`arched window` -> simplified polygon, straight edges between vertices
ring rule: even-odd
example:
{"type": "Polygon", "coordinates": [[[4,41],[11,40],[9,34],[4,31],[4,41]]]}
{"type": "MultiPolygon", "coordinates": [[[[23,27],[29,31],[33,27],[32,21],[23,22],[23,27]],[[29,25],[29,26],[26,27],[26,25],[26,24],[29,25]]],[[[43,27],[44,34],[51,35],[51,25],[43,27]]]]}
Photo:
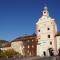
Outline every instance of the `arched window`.
{"type": "Polygon", "coordinates": [[[50,30],[50,28],[47,29],[50,30]]]}
{"type": "Polygon", "coordinates": [[[52,45],[52,42],[50,42],[50,45],[52,45]]]}
{"type": "Polygon", "coordinates": [[[40,30],[37,31],[40,32],[40,30]]]}
{"type": "Polygon", "coordinates": [[[50,38],[50,35],[48,35],[48,38],[50,38]]]}

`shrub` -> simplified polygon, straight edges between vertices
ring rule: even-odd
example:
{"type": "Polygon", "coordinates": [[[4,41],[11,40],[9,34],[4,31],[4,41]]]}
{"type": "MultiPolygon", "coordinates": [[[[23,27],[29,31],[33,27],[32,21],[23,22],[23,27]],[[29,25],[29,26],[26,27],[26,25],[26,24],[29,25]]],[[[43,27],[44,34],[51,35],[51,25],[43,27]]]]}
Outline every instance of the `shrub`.
{"type": "Polygon", "coordinates": [[[9,57],[7,58],[11,57],[16,56],[14,55],[20,54],[12,49],[7,49],[9,50],[4,51],[1,53],[1,57],[9,57]]]}

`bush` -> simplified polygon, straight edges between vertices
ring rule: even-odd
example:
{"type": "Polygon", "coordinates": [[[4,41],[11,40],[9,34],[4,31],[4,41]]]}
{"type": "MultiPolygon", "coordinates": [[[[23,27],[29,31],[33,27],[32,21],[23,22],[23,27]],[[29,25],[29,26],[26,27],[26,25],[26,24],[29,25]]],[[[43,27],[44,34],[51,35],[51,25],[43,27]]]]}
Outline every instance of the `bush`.
{"type": "Polygon", "coordinates": [[[10,49],[2,52],[0,57],[9,57],[7,58],[11,57],[16,56],[14,55],[20,54],[12,49],[10,49]]]}

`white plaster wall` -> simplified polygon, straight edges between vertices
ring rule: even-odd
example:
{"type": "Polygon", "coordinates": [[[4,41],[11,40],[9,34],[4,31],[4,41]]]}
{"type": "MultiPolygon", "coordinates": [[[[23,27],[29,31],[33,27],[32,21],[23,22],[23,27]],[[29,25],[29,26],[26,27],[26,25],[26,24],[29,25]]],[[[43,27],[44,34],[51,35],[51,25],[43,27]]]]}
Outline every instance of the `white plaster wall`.
{"type": "Polygon", "coordinates": [[[60,36],[56,36],[57,42],[57,51],[60,47],[60,36]]]}
{"type": "Polygon", "coordinates": [[[22,54],[23,56],[23,42],[21,41],[16,41],[11,43],[11,47],[16,51],[22,54]]]}
{"type": "Polygon", "coordinates": [[[56,44],[55,46],[56,41],[55,43],[55,37],[54,37],[56,33],[56,29],[57,30],[55,22],[53,20],[53,18],[52,20],[49,16],[49,18],[45,16],[46,17],[41,17],[37,23],[36,22],[37,27],[36,25],[37,29],[36,30],[37,34],[38,44],[41,43],[40,45],[37,45],[37,55],[43,56],[43,51],[46,51],[47,55],[49,55],[47,51],[48,51],[48,47],[49,49],[50,47],[54,49],[55,51],[56,49],[56,44]],[[50,45],[50,41],[52,41],[52,45],[50,45]],[[50,38],[48,38],[48,35],[50,35],[50,38]],[[46,29],[49,28],[50,28],[50,30],[46,29]],[[39,29],[40,31],[41,32],[38,31],[39,29]],[[40,21],[40,19],[41,19],[41,20],[40,21]],[[43,43],[44,42],[46,43],[43,43]]]}

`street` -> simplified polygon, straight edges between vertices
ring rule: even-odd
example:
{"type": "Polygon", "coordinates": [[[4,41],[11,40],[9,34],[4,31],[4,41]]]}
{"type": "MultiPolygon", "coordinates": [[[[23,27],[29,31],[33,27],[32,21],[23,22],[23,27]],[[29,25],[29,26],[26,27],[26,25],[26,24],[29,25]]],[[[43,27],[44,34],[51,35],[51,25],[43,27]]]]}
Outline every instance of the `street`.
{"type": "Polygon", "coordinates": [[[51,57],[53,56],[49,57],[31,57],[27,58],[29,57],[21,59],[22,60],[60,60],[60,57],[58,56],[51,57]]]}
{"type": "Polygon", "coordinates": [[[53,56],[49,57],[42,57],[44,58],[39,57],[35,59],[32,60],[60,60],[60,57],[58,56],[51,57],[53,56]]]}
{"type": "Polygon", "coordinates": [[[4,58],[0,58],[0,60],[60,60],[60,56],[56,56],[44,57],[34,56],[36,57],[25,57],[19,58],[21,57],[17,58],[18,57],[14,58],[7,58],[9,59],[4,58]]]}

